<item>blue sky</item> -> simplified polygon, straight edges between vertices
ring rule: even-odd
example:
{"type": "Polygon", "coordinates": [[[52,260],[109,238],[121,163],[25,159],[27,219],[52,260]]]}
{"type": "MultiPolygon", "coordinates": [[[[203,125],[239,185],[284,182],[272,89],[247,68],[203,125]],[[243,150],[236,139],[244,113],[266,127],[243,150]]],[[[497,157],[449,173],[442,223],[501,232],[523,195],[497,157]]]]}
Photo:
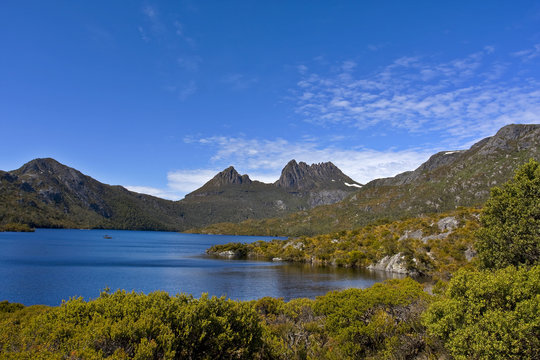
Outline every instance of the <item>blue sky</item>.
{"type": "Polygon", "coordinates": [[[331,161],[359,183],[413,169],[437,151],[463,149],[510,123],[540,123],[540,3],[536,1],[269,1],[4,1],[0,7],[0,118],[2,129],[0,148],[0,169],[11,170],[36,157],[52,157],[105,183],[123,185],[131,189],[177,200],[229,165],[264,182],[276,181],[284,165],[292,158],[309,163],[331,161]]]}

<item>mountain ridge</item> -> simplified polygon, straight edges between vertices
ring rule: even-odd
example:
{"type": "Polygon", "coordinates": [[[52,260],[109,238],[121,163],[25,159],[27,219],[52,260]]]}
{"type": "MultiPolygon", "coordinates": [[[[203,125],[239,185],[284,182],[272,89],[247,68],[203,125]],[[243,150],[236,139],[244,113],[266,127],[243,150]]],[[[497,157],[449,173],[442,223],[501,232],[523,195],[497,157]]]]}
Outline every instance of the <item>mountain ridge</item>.
{"type": "Polygon", "coordinates": [[[479,141],[467,150],[438,152],[415,170],[399,174],[392,178],[376,179],[359,188],[348,182],[353,181],[330,162],[309,165],[292,160],[285,166],[279,180],[272,184],[253,181],[246,175],[241,175],[232,167],[226,168],[204,185],[179,201],[172,201],[130,191],[122,187],[104,184],[51,158],[35,159],[12,171],[0,171],[0,225],[8,223],[24,223],[37,227],[104,228],[180,231],[195,229],[202,232],[268,235],[307,235],[351,228],[386,218],[390,219],[451,210],[461,206],[481,206],[488,196],[490,188],[508,180],[517,166],[531,158],[540,159],[540,124],[504,126],[493,136],[479,141]]]}
{"type": "Polygon", "coordinates": [[[343,200],[333,204],[319,206],[307,211],[298,212],[278,218],[259,220],[252,220],[236,224],[225,223],[192,230],[196,232],[209,233],[223,233],[243,235],[287,235],[291,236],[310,235],[344,230],[366,225],[374,221],[389,220],[397,220],[403,217],[413,217],[428,213],[450,211],[459,207],[481,206],[488,197],[491,187],[502,184],[511,178],[516,168],[530,159],[540,160],[540,124],[528,124],[526,125],[508,125],[500,129],[495,135],[481,140],[466,150],[444,151],[433,155],[415,170],[402,173],[390,178],[375,179],[369,182],[356,192],[343,200]]]}

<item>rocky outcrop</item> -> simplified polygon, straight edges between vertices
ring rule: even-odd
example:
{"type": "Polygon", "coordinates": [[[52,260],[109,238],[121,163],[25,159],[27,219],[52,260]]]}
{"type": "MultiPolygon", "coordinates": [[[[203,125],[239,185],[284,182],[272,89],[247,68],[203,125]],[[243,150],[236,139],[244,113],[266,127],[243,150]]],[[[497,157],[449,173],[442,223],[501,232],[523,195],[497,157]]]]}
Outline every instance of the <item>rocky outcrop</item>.
{"type": "MultiPolygon", "coordinates": [[[[386,256],[380,260],[376,263],[368,266],[367,268],[371,270],[382,271],[403,274],[411,275],[415,275],[418,273],[413,270],[409,270],[406,265],[405,256],[400,253],[390,256],[386,256]]],[[[416,262],[416,258],[412,260],[416,262]]]]}
{"type": "Polygon", "coordinates": [[[475,250],[471,247],[469,247],[465,250],[464,255],[467,261],[471,261],[477,254],[476,250],[475,250]]]}
{"type": "Polygon", "coordinates": [[[458,220],[454,217],[445,217],[437,222],[438,229],[442,232],[450,232],[457,228],[459,224],[458,220]]]}
{"type": "Polygon", "coordinates": [[[537,149],[540,136],[540,125],[532,124],[528,125],[507,125],[500,129],[495,136],[486,139],[470,148],[473,150],[479,149],[478,155],[489,155],[501,151],[505,152],[517,147],[521,149],[537,149]]]}
{"type": "Polygon", "coordinates": [[[403,235],[397,240],[400,241],[407,239],[422,239],[423,235],[423,231],[419,229],[417,230],[409,230],[405,231],[403,235]]]}

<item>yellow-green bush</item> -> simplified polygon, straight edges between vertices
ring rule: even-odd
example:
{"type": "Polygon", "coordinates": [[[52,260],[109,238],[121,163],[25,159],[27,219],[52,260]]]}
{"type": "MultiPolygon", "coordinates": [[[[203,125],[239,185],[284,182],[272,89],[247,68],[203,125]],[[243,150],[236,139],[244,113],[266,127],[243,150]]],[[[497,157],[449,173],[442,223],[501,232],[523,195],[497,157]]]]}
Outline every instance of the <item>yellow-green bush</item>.
{"type": "Polygon", "coordinates": [[[449,283],[444,295],[432,304],[424,316],[424,322],[430,334],[440,338],[455,359],[540,359],[540,265],[530,269],[510,267],[493,272],[464,270],[458,271],[449,283]]]}

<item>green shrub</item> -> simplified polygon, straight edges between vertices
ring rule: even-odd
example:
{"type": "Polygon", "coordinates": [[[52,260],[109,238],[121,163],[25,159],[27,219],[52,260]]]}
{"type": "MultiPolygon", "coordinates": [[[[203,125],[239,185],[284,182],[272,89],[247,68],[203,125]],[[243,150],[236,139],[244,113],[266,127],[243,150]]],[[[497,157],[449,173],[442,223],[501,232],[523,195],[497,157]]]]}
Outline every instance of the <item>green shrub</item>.
{"type": "Polygon", "coordinates": [[[530,269],[510,267],[493,272],[462,270],[458,271],[448,285],[445,295],[432,304],[423,317],[429,333],[441,339],[450,353],[457,359],[540,359],[540,353],[540,287],[540,265],[530,269]]]}
{"type": "Polygon", "coordinates": [[[405,358],[417,355],[425,350],[425,345],[423,329],[418,316],[427,306],[428,295],[424,293],[421,285],[410,278],[401,280],[390,280],[383,283],[378,283],[367,289],[351,289],[333,292],[317,299],[314,306],[315,314],[325,316],[325,330],[334,340],[335,346],[334,353],[339,358],[364,358],[368,357],[381,358],[405,358]]]}
{"type": "Polygon", "coordinates": [[[263,354],[263,327],[258,314],[250,303],[233,301],[222,298],[203,296],[199,299],[184,295],[171,296],[163,292],[155,292],[148,295],[118,291],[112,294],[104,293],[96,300],[85,302],[82,298],[72,299],[55,308],[35,316],[21,327],[20,332],[13,334],[0,342],[0,349],[9,347],[9,352],[4,352],[15,358],[71,358],[100,359],[105,358],[128,359],[251,359],[263,354]]]}

